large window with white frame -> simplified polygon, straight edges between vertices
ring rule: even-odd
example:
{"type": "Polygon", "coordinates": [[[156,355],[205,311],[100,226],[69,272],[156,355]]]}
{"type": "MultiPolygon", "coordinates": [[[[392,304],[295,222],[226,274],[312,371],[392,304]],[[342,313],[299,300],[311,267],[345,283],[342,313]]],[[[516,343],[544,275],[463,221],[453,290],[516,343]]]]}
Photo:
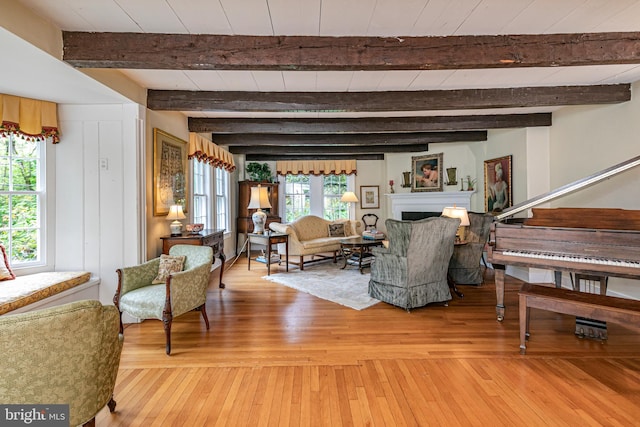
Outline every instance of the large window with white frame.
{"type": "Polygon", "coordinates": [[[192,163],[193,191],[193,223],[203,223],[206,230],[210,228],[230,230],[229,217],[229,173],[221,168],[213,168],[208,164],[194,160],[192,163]]]}
{"type": "Polygon", "coordinates": [[[9,133],[0,137],[0,242],[5,246],[12,268],[31,267],[42,265],[46,262],[46,238],[44,222],[46,208],[45,175],[45,142],[24,137],[20,134],[9,133]]]}
{"type": "Polygon", "coordinates": [[[215,168],[215,181],[216,215],[215,213],[216,221],[215,227],[219,229],[224,229],[227,231],[231,231],[230,222],[230,212],[229,208],[230,204],[230,199],[229,195],[230,191],[230,185],[229,172],[220,168],[215,168]]]}
{"type": "Polygon", "coordinates": [[[353,191],[354,179],[352,175],[341,174],[320,176],[310,175],[287,175],[279,179],[284,188],[283,192],[284,206],[284,218],[286,222],[291,222],[302,216],[312,214],[330,220],[349,218],[349,204],[339,201],[345,191],[353,191]]]}

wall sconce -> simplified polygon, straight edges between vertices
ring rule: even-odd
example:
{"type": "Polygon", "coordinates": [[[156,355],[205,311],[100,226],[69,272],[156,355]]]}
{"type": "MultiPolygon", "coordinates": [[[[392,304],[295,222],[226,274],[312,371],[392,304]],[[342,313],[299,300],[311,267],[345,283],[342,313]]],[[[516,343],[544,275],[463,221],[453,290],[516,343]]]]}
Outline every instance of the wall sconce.
{"type": "Polygon", "coordinates": [[[269,200],[269,196],[267,188],[260,185],[256,187],[251,187],[251,194],[248,209],[258,209],[252,215],[252,219],[254,226],[253,233],[259,234],[263,234],[265,230],[265,226],[267,218],[267,214],[261,210],[263,209],[272,208],[269,200]]]}
{"type": "Polygon", "coordinates": [[[179,220],[185,219],[186,217],[183,212],[182,205],[171,205],[170,208],[169,213],[165,219],[174,221],[170,224],[171,236],[181,235],[182,231],[182,224],[179,220]]]}

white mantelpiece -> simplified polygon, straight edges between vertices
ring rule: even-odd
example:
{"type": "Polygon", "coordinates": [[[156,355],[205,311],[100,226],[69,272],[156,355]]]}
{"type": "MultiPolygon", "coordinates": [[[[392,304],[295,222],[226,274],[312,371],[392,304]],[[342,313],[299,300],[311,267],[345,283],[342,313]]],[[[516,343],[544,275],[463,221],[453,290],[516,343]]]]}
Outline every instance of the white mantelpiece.
{"type": "Polygon", "coordinates": [[[455,191],[453,192],[425,192],[397,193],[385,194],[389,199],[391,204],[392,218],[400,220],[402,217],[402,212],[442,212],[443,208],[452,206],[463,207],[470,211],[470,201],[473,191],[455,191]]]}

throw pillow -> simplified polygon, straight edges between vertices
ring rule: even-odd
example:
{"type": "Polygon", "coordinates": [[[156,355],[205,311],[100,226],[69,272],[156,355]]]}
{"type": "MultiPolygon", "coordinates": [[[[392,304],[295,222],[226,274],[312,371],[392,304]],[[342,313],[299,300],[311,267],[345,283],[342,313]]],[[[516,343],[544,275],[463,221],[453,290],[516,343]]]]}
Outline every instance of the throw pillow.
{"type": "Polygon", "coordinates": [[[4,246],[0,245],[1,256],[0,263],[0,281],[11,280],[15,279],[15,276],[10,267],[9,262],[4,246]]]}
{"type": "Polygon", "coordinates": [[[345,233],[344,224],[342,223],[339,223],[335,224],[329,224],[329,236],[332,237],[345,237],[345,233]]]}
{"type": "Polygon", "coordinates": [[[174,273],[182,271],[184,263],[186,256],[174,256],[161,254],[158,274],[151,284],[164,284],[168,276],[174,273]]]}

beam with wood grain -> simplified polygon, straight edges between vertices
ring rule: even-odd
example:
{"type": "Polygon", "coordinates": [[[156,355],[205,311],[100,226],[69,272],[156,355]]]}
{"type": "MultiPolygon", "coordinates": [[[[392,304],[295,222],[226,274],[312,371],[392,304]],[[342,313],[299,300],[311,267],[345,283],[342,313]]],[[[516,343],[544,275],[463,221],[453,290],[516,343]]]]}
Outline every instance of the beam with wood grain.
{"type": "Polygon", "coordinates": [[[198,70],[355,71],[400,70],[434,70],[602,65],[640,63],[640,32],[613,32],[562,34],[476,35],[411,37],[381,37],[273,36],[139,33],[123,32],[85,32],[63,31],[63,60],[78,68],[108,68],[198,70]]]}
{"type": "Polygon", "coordinates": [[[249,145],[233,146],[229,147],[229,151],[234,154],[267,154],[276,155],[283,154],[287,155],[298,154],[308,155],[321,154],[376,154],[393,153],[416,152],[428,151],[428,144],[397,145],[389,144],[382,144],[380,145],[306,145],[302,146],[280,145],[249,145]]]}
{"type": "Polygon", "coordinates": [[[487,131],[463,131],[455,132],[445,131],[442,132],[404,133],[348,134],[212,134],[212,140],[219,145],[234,146],[260,146],[265,145],[296,146],[316,145],[333,146],[378,145],[396,146],[400,147],[408,145],[435,143],[487,141],[487,131]]]}
{"type": "Polygon", "coordinates": [[[498,129],[547,126],[552,126],[552,113],[534,113],[530,114],[504,114],[448,116],[381,117],[343,118],[210,118],[189,117],[188,122],[189,132],[224,134],[246,134],[250,133],[277,134],[325,134],[340,133],[344,134],[391,133],[467,130],[498,129]]]}
{"type": "Polygon", "coordinates": [[[249,112],[256,111],[289,113],[294,112],[374,112],[478,109],[604,104],[625,102],[631,99],[630,84],[614,84],[610,85],[596,85],[475,89],[404,91],[356,92],[272,92],[149,90],[147,94],[147,107],[152,110],[183,111],[226,111],[249,112]]]}

